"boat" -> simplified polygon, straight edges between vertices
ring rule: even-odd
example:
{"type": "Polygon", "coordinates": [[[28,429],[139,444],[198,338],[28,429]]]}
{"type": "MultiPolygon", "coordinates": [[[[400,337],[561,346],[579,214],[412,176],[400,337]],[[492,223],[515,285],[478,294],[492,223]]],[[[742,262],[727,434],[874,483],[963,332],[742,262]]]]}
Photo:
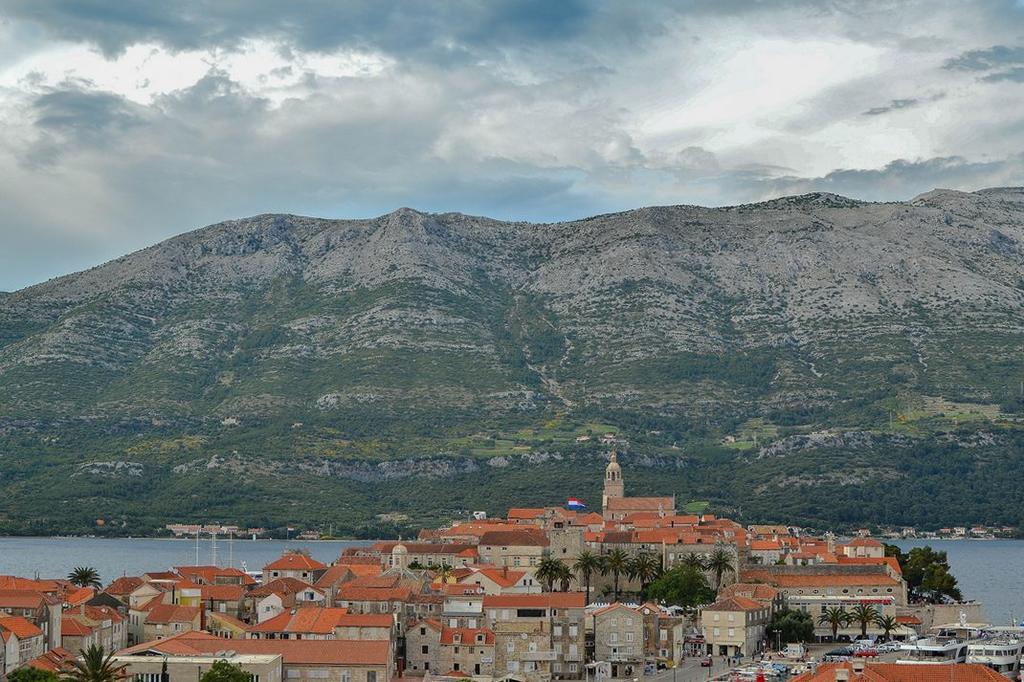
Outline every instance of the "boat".
{"type": "Polygon", "coordinates": [[[939,635],[921,638],[913,642],[905,644],[899,650],[896,662],[902,664],[933,664],[962,663],[966,662],[968,647],[968,640],[960,637],[939,635]]]}
{"type": "Polygon", "coordinates": [[[968,646],[968,650],[966,662],[981,664],[988,667],[1011,680],[1018,680],[1020,675],[1020,661],[1024,648],[1024,641],[1021,637],[1009,634],[999,634],[992,637],[971,641],[968,646]]]}
{"type": "Polygon", "coordinates": [[[914,664],[966,663],[969,642],[980,637],[992,627],[986,623],[968,623],[965,614],[961,612],[959,622],[933,627],[934,635],[930,635],[902,645],[897,655],[897,663],[914,664]]]}

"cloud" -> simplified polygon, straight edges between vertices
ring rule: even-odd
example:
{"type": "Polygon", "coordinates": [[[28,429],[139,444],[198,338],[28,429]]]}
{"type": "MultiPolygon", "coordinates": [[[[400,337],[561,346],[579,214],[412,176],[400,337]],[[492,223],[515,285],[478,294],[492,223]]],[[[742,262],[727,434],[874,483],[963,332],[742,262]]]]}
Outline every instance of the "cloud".
{"type": "Polygon", "coordinates": [[[944,65],[944,69],[977,72],[986,72],[980,79],[985,82],[1024,82],[1024,46],[1014,46],[996,45],[986,49],[974,50],[965,52],[956,57],[947,60],[944,65]]]}
{"type": "Polygon", "coordinates": [[[863,112],[863,115],[873,116],[888,113],[895,110],[904,109],[914,107],[920,104],[921,100],[914,98],[909,99],[893,99],[886,105],[878,107],[874,107],[863,112]]]}
{"type": "Polygon", "coordinates": [[[585,3],[452,0],[448,3],[275,1],[159,3],[85,3],[66,0],[8,0],[0,28],[0,200],[5,209],[0,254],[0,289],[10,289],[100,261],[217,220],[275,211],[339,217],[371,217],[404,205],[430,211],[462,211],[502,218],[553,221],[652,204],[738,204],[788,193],[831,191],[867,199],[904,199],[937,186],[969,189],[1023,181],[1024,107],[1018,87],[992,87],[988,81],[1018,79],[1022,11],[1006,0],[924,3],[724,0],[720,2],[585,3]]]}

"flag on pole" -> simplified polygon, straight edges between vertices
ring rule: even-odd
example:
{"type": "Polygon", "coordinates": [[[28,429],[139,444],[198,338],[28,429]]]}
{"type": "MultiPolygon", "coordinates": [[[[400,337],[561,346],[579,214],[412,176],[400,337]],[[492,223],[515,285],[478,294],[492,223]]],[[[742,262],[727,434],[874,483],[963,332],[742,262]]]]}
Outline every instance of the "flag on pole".
{"type": "Polygon", "coordinates": [[[574,497],[569,497],[566,505],[569,510],[574,510],[578,511],[586,509],[586,505],[581,501],[574,497]]]}

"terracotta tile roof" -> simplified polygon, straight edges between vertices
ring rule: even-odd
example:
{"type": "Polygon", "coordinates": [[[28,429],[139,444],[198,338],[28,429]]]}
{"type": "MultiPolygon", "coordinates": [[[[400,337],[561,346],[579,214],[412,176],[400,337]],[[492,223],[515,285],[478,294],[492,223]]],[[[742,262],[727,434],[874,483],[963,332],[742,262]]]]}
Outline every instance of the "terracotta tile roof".
{"type": "Polygon", "coordinates": [[[495,568],[482,568],[464,577],[460,582],[467,583],[474,583],[474,577],[478,574],[487,578],[501,587],[513,587],[519,580],[525,576],[525,571],[511,570],[507,568],[495,568]]]}
{"type": "Polygon", "coordinates": [[[757,583],[735,583],[725,587],[720,591],[719,596],[724,597],[742,596],[757,601],[772,601],[778,596],[779,592],[777,589],[765,584],[757,583]]]}
{"type": "Polygon", "coordinates": [[[636,608],[617,602],[596,610],[592,614],[593,617],[606,614],[612,611],[624,609],[634,612],[639,612],[636,608]]]}
{"type": "Polygon", "coordinates": [[[263,598],[272,594],[285,595],[295,594],[304,590],[311,589],[313,586],[308,583],[298,579],[289,577],[275,579],[251,590],[247,596],[263,598]]]}
{"type": "Polygon", "coordinates": [[[228,578],[239,581],[239,585],[251,585],[256,584],[256,580],[238,568],[230,567],[225,568],[214,566],[179,566],[174,569],[182,576],[193,581],[208,584],[215,584],[218,578],[228,578]]]}
{"type": "Polygon", "coordinates": [[[744,596],[737,595],[735,596],[721,598],[712,604],[707,606],[703,607],[705,611],[748,611],[764,609],[765,605],[759,602],[744,596]]]}
{"type": "Polygon", "coordinates": [[[43,670],[56,673],[61,671],[68,667],[69,663],[77,658],[77,655],[62,647],[55,647],[42,655],[28,662],[27,666],[43,670]]]}
{"type": "Polygon", "coordinates": [[[901,582],[885,573],[851,573],[829,572],[798,574],[791,574],[761,570],[748,570],[742,572],[740,577],[743,582],[754,582],[761,581],[779,587],[818,587],[841,586],[886,586],[897,587],[901,582]]]}
{"type": "Polygon", "coordinates": [[[116,579],[109,584],[104,590],[106,593],[117,596],[121,596],[128,595],[144,583],[143,578],[132,576],[124,576],[116,579]]]}
{"type": "Polygon", "coordinates": [[[675,507],[674,500],[670,497],[628,497],[614,498],[608,498],[607,511],[614,511],[626,512],[635,511],[662,511],[666,514],[673,514],[675,507]]]}
{"type": "Polygon", "coordinates": [[[48,603],[43,593],[35,591],[3,589],[0,592],[0,608],[12,608],[27,609],[38,608],[48,603]]]}
{"type": "Polygon", "coordinates": [[[534,520],[543,516],[546,510],[543,508],[513,508],[509,510],[507,515],[508,519],[534,520]]]}
{"type": "Polygon", "coordinates": [[[69,605],[76,606],[81,604],[91,599],[95,596],[95,590],[90,587],[83,587],[75,590],[64,597],[64,602],[69,605]]]}
{"type": "Polygon", "coordinates": [[[814,672],[805,673],[791,679],[791,682],[834,682],[837,669],[848,669],[850,682],[1005,682],[1006,678],[986,666],[978,664],[944,664],[922,665],[886,663],[865,663],[863,673],[855,673],[852,663],[828,663],[819,665],[814,672]]]}
{"type": "Polygon", "coordinates": [[[170,604],[159,604],[152,607],[149,611],[144,621],[146,623],[192,623],[198,618],[201,612],[201,607],[185,606],[170,604]]]}
{"type": "Polygon", "coordinates": [[[456,634],[460,639],[459,643],[467,645],[474,644],[481,644],[477,640],[477,634],[483,635],[484,639],[482,644],[486,645],[494,645],[495,640],[493,631],[487,628],[450,628],[446,627],[442,629],[440,642],[443,644],[456,644],[456,634]]]}
{"type": "Polygon", "coordinates": [[[856,547],[862,547],[881,548],[883,543],[875,539],[871,538],[857,537],[846,543],[847,546],[856,547]]]}
{"type": "Polygon", "coordinates": [[[61,632],[62,636],[87,636],[93,632],[93,628],[81,622],[70,616],[66,615],[62,617],[61,626],[61,632]]]}
{"type": "Polygon", "coordinates": [[[230,646],[226,647],[225,640],[203,632],[185,632],[167,638],[134,646],[118,653],[125,655],[148,652],[165,653],[169,655],[210,655],[228,648],[242,654],[281,654],[285,664],[303,665],[350,666],[368,665],[377,666],[387,666],[391,644],[389,640],[296,640],[266,639],[230,639],[230,646]]]}
{"type": "Polygon", "coordinates": [[[896,615],[896,623],[903,625],[921,625],[922,621],[917,616],[909,615],[896,615]]]}
{"type": "Polygon", "coordinates": [[[409,601],[412,591],[408,586],[401,586],[390,588],[379,588],[354,586],[349,583],[340,586],[335,597],[337,601],[376,602],[392,602],[396,601],[403,602],[409,601]]]}
{"type": "Polygon", "coordinates": [[[750,544],[750,549],[753,551],[763,551],[778,550],[782,548],[782,543],[778,540],[753,540],[750,544]]]}
{"type": "MultiPolygon", "coordinates": [[[[343,565],[334,565],[327,568],[321,577],[317,579],[314,585],[321,589],[326,589],[343,579],[349,579],[355,575],[351,566],[343,565]]],[[[381,567],[378,559],[376,566],[381,567]]]]}
{"type": "Polygon", "coordinates": [[[276,570],[307,571],[321,570],[326,568],[326,565],[306,555],[292,552],[284,554],[278,559],[264,566],[264,571],[276,570]]]}
{"type": "Polygon", "coordinates": [[[880,565],[887,565],[897,573],[895,574],[902,575],[902,570],[896,557],[887,556],[885,557],[850,557],[840,554],[837,558],[837,563],[842,564],[880,565]]]}
{"type": "Polygon", "coordinates": [[[14,634],[20,639],[25,639],[43,635],[42,630],[25,618],[21,616],[8,616],[0,618],[0,631],[6,630],[14,634]]]}
{"type": "Polygon", "coordinates": [[[204,585],[200,586],[201,594],[201,598],[205,601],[239,601],[245,596],[245,589],[242,585],[220,584],[204,585]]]}
{"type": "Polygon", "coordinates": [[[146,581],[176,581],[181,578],[178,574],[172,571],[159,571],[157,572],[148,572],[142,575],[146,581]]]}
{"type": "Polygon", "coordinates": [[[478,538],[488,532],[503,531],[515,531],[524,529],[524,525],[520,524],[502,522],[498,523],[490,522],[472,522],[470,523],[462,523],[439,532],[437,537],[444,538],[459,538],[469,536],[478,538]]]}
{"type": "Polygon", "coordinates": [[[80,613],[90,620],[95,622],[99,622],[105,620],[109,620],[113,623],[119,623],[125,619],[116,609],[109,606],[99,605],[100,606],[85,605],[80,613]]]}
{"type": "Polygon", "coordinates": [[[484,596],[483,604],[484,608],[582,608],[586,606],[586,595],[582,592],[553,592],[538,594],[524,594],[490,595],[484,596]]]}
{"type": "Polygon", "coordinates": [[[348,610],[343,608],[337,611],[333,608],[307,607],[284,612],[259,624],[252,626],[251,631],[255,633],[284,632],[314,633],[325,634],[333,632],[337,618],[348,610]]]}
{"type": "Polygon", "coordinates": [[[549,541],[546,535],[542,532],[532,531],[524,529],[518,530],[506,531],[490,531],[485,533],[480,536],[480,545],[487,546],[518,546],[545,547],[549,545],[549,541]]]}
{"type": "Polygon", "coordinates": [[[36,580],[24,578],[16,576],[2,575],[0,578],[0,590],[35,591],[43,593],[54,593],[62,591],[67,583],[66,581],[50,580],[36,580]]]}

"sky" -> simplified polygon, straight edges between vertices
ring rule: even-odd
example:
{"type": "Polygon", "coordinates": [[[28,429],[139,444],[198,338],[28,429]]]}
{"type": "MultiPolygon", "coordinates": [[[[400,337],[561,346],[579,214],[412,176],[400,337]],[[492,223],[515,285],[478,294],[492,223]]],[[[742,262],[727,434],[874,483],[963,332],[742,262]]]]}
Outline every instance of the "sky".
{"type": "Polygon", "coordinates": [[[222,0],[0,0],[0,291],[9,291],[92,266],[205,224],[269,211],[352,219],[379,215],[403,206],[547,222],[654,204],[729,205],[812,191],[828,191],[868,200],[903,200],[937,187],[967,190],[1024,183],[1024,0],[723,0],[709,1],[453,0],[449,2],[222,0]]]}

